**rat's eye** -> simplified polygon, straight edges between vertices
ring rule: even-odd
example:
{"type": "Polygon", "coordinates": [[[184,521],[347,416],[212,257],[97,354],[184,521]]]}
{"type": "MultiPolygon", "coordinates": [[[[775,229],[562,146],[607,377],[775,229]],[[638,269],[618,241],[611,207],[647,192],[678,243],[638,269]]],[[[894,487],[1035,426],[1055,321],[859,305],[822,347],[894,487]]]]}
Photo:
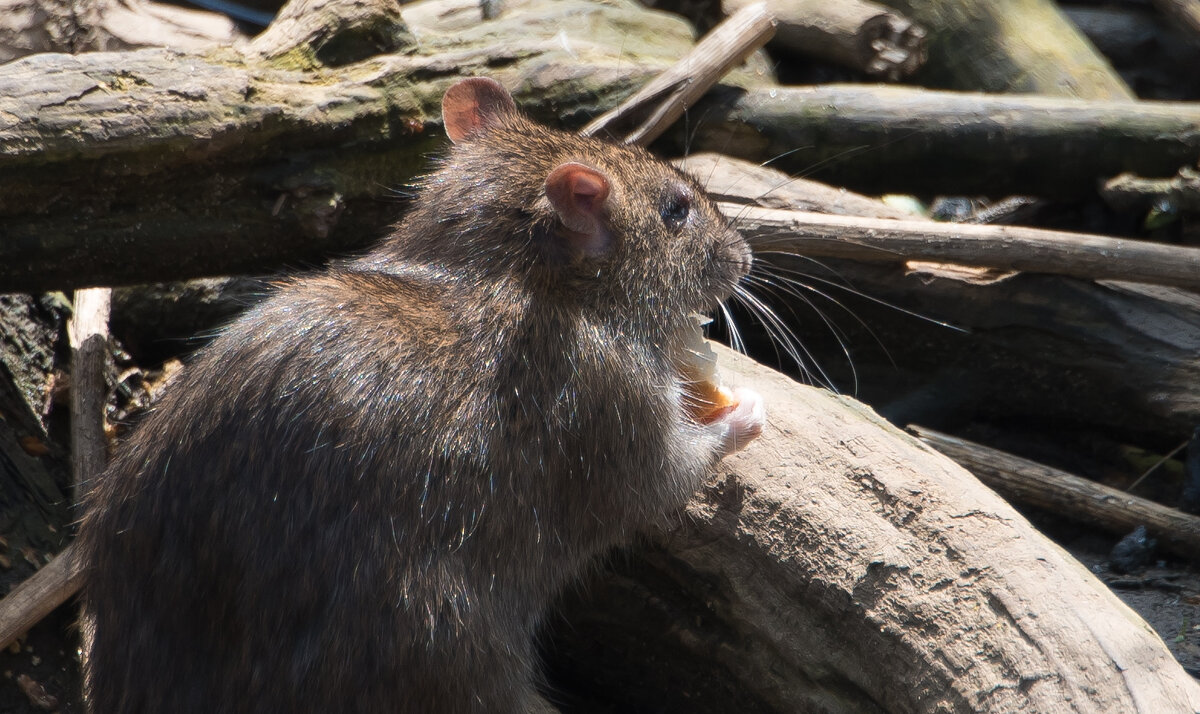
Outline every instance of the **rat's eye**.
{"type": "Polygon", "coordinates": [[[679,185],[671,185],[665,191],[659,203],[659,210],[661,218],[666,226],[674,230],[682,226],[689,216],[691,204],[691,196],[686,187],[679,185]]]}

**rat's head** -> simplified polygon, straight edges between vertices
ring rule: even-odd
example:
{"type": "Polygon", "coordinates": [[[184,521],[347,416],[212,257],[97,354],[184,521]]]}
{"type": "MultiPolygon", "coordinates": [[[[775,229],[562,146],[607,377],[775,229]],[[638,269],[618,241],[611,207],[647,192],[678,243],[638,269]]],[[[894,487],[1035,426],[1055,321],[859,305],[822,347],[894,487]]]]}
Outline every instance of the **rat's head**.
{"type": "Polygon", "coordinates": [[[595,139],[547,129],[521,116],[508,92],[492,79],[474,78],[455,83],[443,97],[443,113],[447,134],[455,145],[440,169],[426,180],[421,211],[437,210],[438,225],[452,228],[456,245],[430,245],[424,257],[523,276],[534,290],[584,309],[631,312],[655,319],[679,320],[691,312],[709,310],[727,297],[750,266],[750,251],[694,180],[639,148],[617,146],[595,139]]]}

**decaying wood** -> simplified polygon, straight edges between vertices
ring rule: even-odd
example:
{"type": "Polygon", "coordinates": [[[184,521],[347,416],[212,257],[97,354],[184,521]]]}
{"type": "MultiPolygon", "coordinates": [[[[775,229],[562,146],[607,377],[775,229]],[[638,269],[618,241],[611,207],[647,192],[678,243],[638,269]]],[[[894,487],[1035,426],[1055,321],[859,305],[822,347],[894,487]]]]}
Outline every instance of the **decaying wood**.
{"type": "Polygon", "coordinates": [[[1126,534],[1142,524],[1170,551],[1189,560],[1200,558],[1200,518],[1137,496],[1022,458],[963,439],[911,424],[909,431],[971,472],[984,483],[1005,497],[1121,535],[1126,534]]]}
{"type": "MultiPolygon", "coordinates": [[[[898,81],[916,72],[925,62],[925,30],[897,12],[868,0],[841,0],[834,4],[821,0],[772,0],[767,7],[779,23],[774,45],[861,71],[869,76],[890,81],[898,81]]],[[[732,13],[745,6],[749,0],[723,0],[723,12],[732,13]]]]}
{"type": "Polygon", "coordinates": [[[84,571],[76,556],[73,544],[66,548],[56,557],[0,600],[0,649],[5,647],[63,603],[81,588],[83,581],[84,571]]]}
{"type": "Polygon", "coordinates": [[[74,313],[68,325],[68,334],[72,350],[71,367],[71,444],[73,484],[78,498],[81,487],[86,488],[89,482],[104,470],[107,459],[107,441],[104,427],[107,390],[105,367],[109,352],[108,339],[108,325],[111,297],[111,288],[89,288],[75,291],[74,313]]]}
{"type": "Polygon", "coordinates": [[[744,7],[714,28],[681,60],[656,77],[618,107],[598,117],[579,131],[585,135],[624,135],[624,143],[645,146],[652,142],[672,125],[703,95],[732,69],[765,44],[775,34],[775,20],[768,14],[765,3],[757,2],[744,7]]]}
{"type": "Polygon", "coordinates": [[[941,195],[1037,195],[1052,198],[1076,198],[1095,195],[1096,179],[1129,171],[1145,176],[1169,176],[1185,165],[1194,165],[1200,152],[1200,107],[1191,103],[1159,102],[1108,102],[1048,97],[939,92],[894,86],[825,85],[713,92],[695,111],[706,118],[689,137],[692,151],[715,151],[758,162],[770,159],[776,168],[868,193],[899,193],[941,195]]]}
{"type": "MultiPolygon", "coordinates": [[[[636,583],[593,582],[586,590],[604,594],[602,599],[586,598],[564,615],[568,624],[602,640],[587,645],[626,653],[644,627],[663,634],[680,656],[656,658],[658,667],[696,659],[713,662],[751,696],[755,712],[1042,712],[1079,711],[1144,713],[1191,712],[1200,706],[1200,686],[1176,664],[1156,634],[1081,565],[1036,531],[1024,518],[960,467],[905,435],[856,402],[804,387],[722,348],[718,358],[727,383],[755,387],[767,400],[768,426],[759,442],[723,462],[719,474],[688,507],[688,520],[639,555],[643,572],[636,583]],[[658,598],[678,602],[681,589],[694,604],[691,610],[667,608],[665,625],[644,619],[658,598]],[[610,596],[626,587],[637,587],[641,597],[610,596]]],[[[671,675],[686,681],[686,670],[671,675]]]]}
{"type": "Polygon", "coordinates": [[[1104,236],[1020,227],[866,218],[747,206],[735,203],[721,203],[720,207],[757,250],[787,250],[803,256],[898,262],[916,260],[951,263],[1009,271],[1048,273],[1095,280],[1115,280],[1200,289],[1200,249],[1104,236]]]}
{"type": "Polygon", "coordinates": [[[229,18],[219,14],[194,10],[146,0],[89,0],[85,3],[66,0],[0,0],[0,63],[35,53],[58,52],[116,51],[153,46],[170,46],[180,50],[195,51],[218,44],[230,44],[244,37],[229,18]]]}
{"type": "Polygon", "coordinates": [[[1135,96],[1107,62],[1050,0],[991,0],[987,2],[964,2],[960,0],[891,0],[888,4],[903,12],[926,28],[930,35],[929,50],[930,60],[920,78],[934,86],[995,92],[1029,93],[1106,100],[1133,100],[1135,96]]]}
{"type": "Polygon", "coordinates": [[[1174,177],[1163,179],[1145,178],[1128,173],[1122,174],[1105,182],[1100,192],[1102,196],[1109,205],[1118,210],[1146,210],[1151,208],[1193,211],[1200,211],[1200,173],[1194,168],[1184,166],[1174,177]]]}

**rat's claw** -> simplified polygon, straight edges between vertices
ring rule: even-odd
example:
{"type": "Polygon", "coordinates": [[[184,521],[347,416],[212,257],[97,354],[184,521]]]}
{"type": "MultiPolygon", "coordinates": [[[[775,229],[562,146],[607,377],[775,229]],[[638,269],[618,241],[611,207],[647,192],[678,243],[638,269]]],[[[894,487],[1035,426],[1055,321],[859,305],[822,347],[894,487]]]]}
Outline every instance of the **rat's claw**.
{"type": "Polygon", "coordinates": [[[741,449],[761,434],[765,423],[765,411],[762,398],[757,392],[744,388],[733,390],[739,404],[711,426],[724,430],[719,449],[719,457],[724,457],[741,449]]]}

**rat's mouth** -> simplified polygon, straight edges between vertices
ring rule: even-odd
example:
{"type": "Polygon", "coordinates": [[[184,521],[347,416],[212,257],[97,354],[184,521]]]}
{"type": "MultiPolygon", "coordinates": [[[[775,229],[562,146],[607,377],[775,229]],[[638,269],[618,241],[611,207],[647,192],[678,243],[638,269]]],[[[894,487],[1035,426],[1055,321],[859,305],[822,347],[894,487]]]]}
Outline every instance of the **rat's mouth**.
{"type": "Polygon", "coordinates": [[[702,327],[712,320],[698,313],[691,313],[675,333],[675,344],[672,353],[676,367],[683,381],[683,404],[685,413],[698,423],[707,425],[716,421],[737,407],[736,397],[729,389],[721,385],[721,381],[716,369],[716,355],[703,334],[702,327]]]}

